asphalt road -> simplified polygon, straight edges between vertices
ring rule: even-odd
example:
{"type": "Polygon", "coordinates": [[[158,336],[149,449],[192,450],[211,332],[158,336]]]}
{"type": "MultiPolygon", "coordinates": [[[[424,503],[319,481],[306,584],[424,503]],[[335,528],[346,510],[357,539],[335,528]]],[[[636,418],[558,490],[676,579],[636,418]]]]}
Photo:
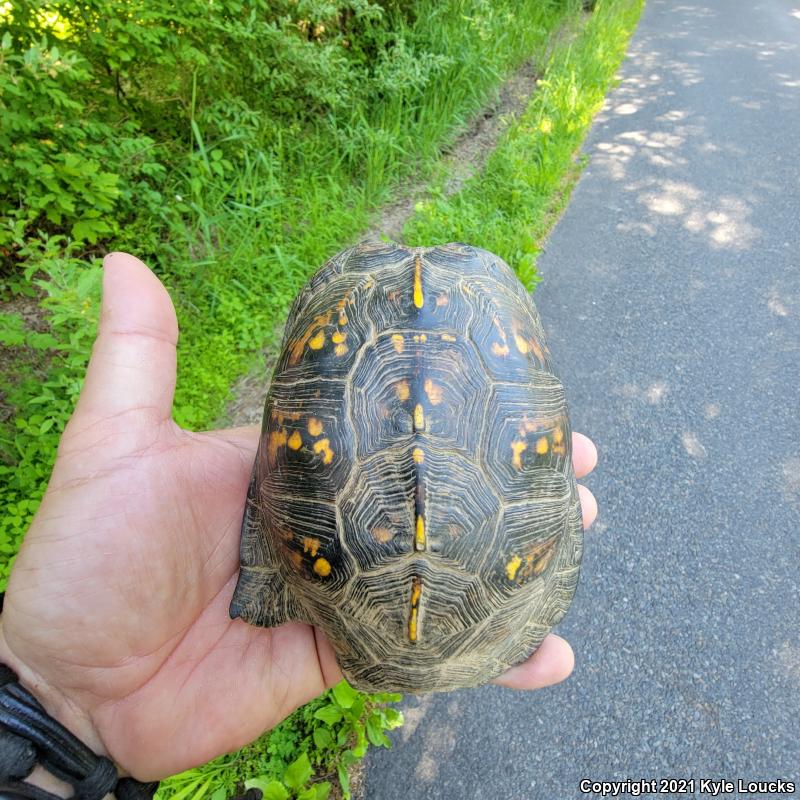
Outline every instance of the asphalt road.
{"type": "Polygon", "coordinates": [[[390,752],[373,749],[367,759],[367,800],[447,798],[572,798],[581,796],[578,780],[642,778],[800,779],[800,189],[800,4],[795,0],[649,1],[621,72],[622,82],[611,94],[584,147],[591,160],[539,263],[544,279],[535,296],[571,399],[574,427],[596,438],[602,463],[588,484],[602,504],[598,522],[587,542],[582,579],[574,604],[559,630],[577,651],[576,673],[563,685],[527,695],[494,687],[405,700],[407,723],[390,752]]]}

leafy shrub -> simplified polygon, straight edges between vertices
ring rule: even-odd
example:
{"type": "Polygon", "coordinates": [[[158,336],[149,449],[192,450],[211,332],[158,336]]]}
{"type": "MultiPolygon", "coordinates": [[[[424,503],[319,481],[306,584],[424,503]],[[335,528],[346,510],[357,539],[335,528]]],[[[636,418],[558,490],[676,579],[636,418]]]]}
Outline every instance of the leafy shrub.
{"type": "Polygon", "coordinates": [[[131,213],[134,201],[140,208],[143,203],[152,214],[161,198],[155,188],[164,175],[164,167],[151,156],[155,141],[138,133],[136,124],[130,120],[113,125],[95,112],[88,99],[94,83],[86,60],[76,52],[50,45],[46,37],[16,52],[11,35],[7,30],[0,42],[0,112],[4,121],[0,129],[0,152],[7,154],[0,162],[0,245],[7,253],[34,223],[54,231],[66,231],[73,240],[95,243],[118,232],[119,221],[131,213]]]}
{"type": "Polygon", "coordinates": [[[350,797],[347,768],[364,756],[369,745],[392,747],[385,732],[402,725],[402,713],[389,705],[402,699],[400,695],[384,693],[367,696],[354,690],[345,680],[334,688],[300,709],[271,732],[236,754],[221,757],[198,769],[193,769],[162,782],[156,800],[201,800],[208,796],[212,800],[223,800],[244,788],[256,787],[264,791],[264,800],[287,800],[290,796],[302,800],[326,800],[330,787],[327,777],[337,776],[345,797],[350,797]]]}

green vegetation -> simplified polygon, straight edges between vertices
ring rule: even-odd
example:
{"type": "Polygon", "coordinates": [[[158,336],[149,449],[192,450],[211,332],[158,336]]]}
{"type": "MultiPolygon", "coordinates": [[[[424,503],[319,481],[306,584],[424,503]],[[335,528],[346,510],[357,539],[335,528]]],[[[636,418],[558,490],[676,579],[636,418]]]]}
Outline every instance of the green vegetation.
{"type": "MultiPolygon", "coordinates": [[[[11,563],[46,485],[59,436],[75,402],[95,332],[101,256],[111,248],[131,251],[151,265],[173,294],[182,330],[175,418],[189,428],[210,428],[222,418],[233,380],[255,363],[305,278],[326,258],[358,237],[374,213],[410,176],[433,187],[403,233],[411,245],[463,240],[501,254],[532,285],[541,240],[562,207],[580,168],[573,156],[613,77],[644,0],[601,0],[585,21],[578,0],[230,0],[181,2],[178,17],[168,0],[85,0],[80,5],[56,0],[0,1],[0,208],[0,344],[4,345],[0,383],[0,584],[4,585],[11,563]],[[491,97],[503,76],[533,55],[542,78],[527,110],[506,135],[483,169],[450,198],[443,193],[447,177],[436,160],[470,116],[491,97]]],[[[367,742],[385,746],[384,730],[400,722],[387,697],[366,697],[341,686],[296,713],[250,748],[164,782],[162,796],[184,800],[231,793],[239,782],[255,779],[275,797],[323,798],[326,790],[320,776],[340,774],[366,751],[367,742]]]]}
{"type": "Polygon", "coordinates": [[[410,245],[424,245],[450,241],[465,241],[496,253],[513,266],[520,278],[531,288],[536,282],[535,262],[543,240],[564,207],[584,162],[574,157],[613,80],[645,0],[621,0],[617,2],[598,2],[594,13],[582,24],[573,20],[563,31],[561,46],[555,48],[526,110],[492,152],[482,172],[470,180],[454,197],[443,196],[444,176],[440,176],[430,193],[430,199],[418,206],[416,213],[403,230],[403,240],[410,245]]]}
{"type": "Polygon", "coordinates": [[[364,695],[355,691],[344,681],[302,708],[270,733],[237,753],[221,757],[198,769],[193,769],[162,782],[156,800],[180,800],[210,796],[211,800],[224,800],[236,793],[241,785],[259,788],[264,792],[264,800],[286,800],[293,792],[299,800],[326,800],[331,785],[329,779],[335,776],[346,797],[349,793],[348,767],[364,756],[369,744],[389,747],[390,743],[384,732],[402,724],[402,713],[385,705],[399,701],[401,695],[389,694],[364,695]]]}

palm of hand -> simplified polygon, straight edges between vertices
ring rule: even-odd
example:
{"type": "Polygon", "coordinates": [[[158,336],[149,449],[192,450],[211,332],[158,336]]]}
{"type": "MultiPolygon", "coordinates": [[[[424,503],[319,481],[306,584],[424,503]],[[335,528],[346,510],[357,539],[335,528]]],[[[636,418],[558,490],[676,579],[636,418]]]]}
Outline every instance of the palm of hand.
{"type": "Polygon", "coordinates": [[[4,632],[16,655],[89,716],[106,749],[137,776],[162,776],[243,745],[335,681],[334,668],[325,681],[311,627],[294,623],[276,630],[257,629],[229,619],[227,612],[238,566],[238,543],[244,494],[253,455],[253,432],[199,435],[187,433],[168,422],[151,426],[146,420],[138,435],[131,437],[131,425],[143,424],[125,416],[83,429],[78,415],[64,439],[49,492],[15,568],[4,632]],[[79,492],[81,512],[93,526],[71,526],[68,521],[79,492]],[[123,449],[111,443],[125,440],[123,449]]]}
{"type": "MultiPolygon", "coordinates": [[[[12,665],[52,713],[95,749],[105,751],[135,777],[145,780],[160,778],[244,745],[341,678],[331,647],[311,626],[295,623],[266,631],[230,619],[227,612],[237,573],[240,523],[259,431],[253,428],[197,434],[182,430],[171,420],[177,326],[168,294],[144,265],[128,256],[115,255],[106,267],[102,324],[78,407],[64,434],[49,488],[12,571],[0,631],[0,658],[12,665]]],[[[563,680],[572,669],[571,651],[564,641],[551,635],[528,662],[511,670],[497,682],[518,688],[534,688],[563,680]]],[[[592,445],[582,436],[575,454],[578,475],[591,471],[595,456],[592,445]]],[[[592,496],[583,489],[584,520],[587,525],[597,512],[592,496]]]]}

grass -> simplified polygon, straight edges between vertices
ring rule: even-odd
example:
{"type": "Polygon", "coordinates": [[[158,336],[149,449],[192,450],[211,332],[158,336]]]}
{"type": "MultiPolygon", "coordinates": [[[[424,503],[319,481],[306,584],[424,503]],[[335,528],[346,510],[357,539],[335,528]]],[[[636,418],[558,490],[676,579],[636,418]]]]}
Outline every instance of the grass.
{"type": "Polygon", "coordinates": [[[415,215],[404,228],[404,240],[411,245],[424,245],[460,240],[489,249],[504,258],[531,289],[536,282],[536,260],[546,236],[563,209],[586,160],[577,153],[592,120],[601,107],[641,11],[643,0],[622,0],[618,2],[599,2],[584,26],[565,37],[561,45],[554,50],[528,107],[499,143],[480,174],[471,179],[454,197],[444,197],[440,188],[434,188],[429,199],[419,204],[415,215]]]}

